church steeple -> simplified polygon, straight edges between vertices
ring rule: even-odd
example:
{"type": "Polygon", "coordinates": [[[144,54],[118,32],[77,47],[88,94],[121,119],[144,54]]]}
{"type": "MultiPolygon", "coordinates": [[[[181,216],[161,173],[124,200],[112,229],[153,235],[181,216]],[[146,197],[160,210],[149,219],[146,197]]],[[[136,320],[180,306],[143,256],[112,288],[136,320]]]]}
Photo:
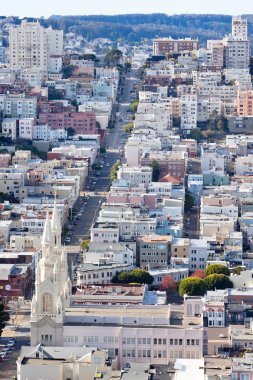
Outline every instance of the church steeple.
{"type": "Polygon", "coordinates": [[[52,224],[52,228],[53,238],[54,244],[57,249],[59,249],[61,245],[61,223],[59,214],[56,201],[56,193],[55,195],[54,206],[51,223],[52,224]]]}
{"type": "Polygon", "coordinates": [[[61,222],[55,199],[52,217],[50,221],[48,210],[47,213],[42,239],[42,257],[37,264],[35,286],[35,294],[32,301],[31,320],[31,345],[36,345],[42,342],[44,345],[63,346],[63,327],[65,312],[65,308],[70,305],[72,285],[68,275],[68,270],[66,253],[61,244],[61,222]],[[48,336],[51,336],[50,340],[44,341],[45,331],[48,331],[48,336]]]}
{"type": "Polygon", "coordinates": [[[48,259],[50,252],[50,248],[53,248],[53,239],[51,222],[49,218],[49,213],[47,210],[45,225],[44,224],[44,229],[42,237],[42,253],[43,257],[47,257],[48,259]]]}

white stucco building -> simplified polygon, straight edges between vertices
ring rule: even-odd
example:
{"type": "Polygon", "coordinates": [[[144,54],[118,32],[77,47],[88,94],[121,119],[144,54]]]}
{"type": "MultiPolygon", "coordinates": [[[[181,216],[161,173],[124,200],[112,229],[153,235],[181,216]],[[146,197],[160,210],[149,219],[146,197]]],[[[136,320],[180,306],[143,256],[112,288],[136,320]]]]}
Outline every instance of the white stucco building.
{"type": "Polygon", "coordinates": [[[151,362],[155,364],[167,364],[174,361],[178,358],[200,359],[203,354],[203,334],[202,313],[203,301],[198,297],[185,297],[183,312],[184,319],[175,321],[170,305],[128,305],[124,307],[109,305],[83,306],[71,305],[71,283],[68,277],[66,254],[60,243],[61,229],[57,207],[55,203],[52,220],[47,215],[42,241],[42,257],[38,264],[36,272],[35,293],[32,300],[31,311],[31,345],[34,346],[42,343],[47,346],[65,346],[70,347],[95,346],[100,349],[106,348],[110,357],[118,357],[120,366],[129,361],[141,363],[151,362]]]}

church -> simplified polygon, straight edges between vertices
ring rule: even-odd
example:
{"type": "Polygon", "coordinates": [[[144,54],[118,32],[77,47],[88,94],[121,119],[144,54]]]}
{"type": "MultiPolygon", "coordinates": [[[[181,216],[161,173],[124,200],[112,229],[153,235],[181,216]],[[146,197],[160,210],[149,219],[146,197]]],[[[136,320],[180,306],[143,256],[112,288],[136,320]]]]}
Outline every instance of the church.
{"type": "Polygon", "coordinates": [[[33,296],[31,306],[31,346],[40,343],[51,346],[63,346],[63,332],[64,314],[65,308],[70,305],[72,285],[68,275],[67,257],[64,248],[61,244],[61,226],[60,217],[57,208],[56,201],[55,203],[51,221],[49,218],[49,212],[47,215],[42,238],[42,256],[37,266],[35,284],[35,293],[33,296]]]}
{"type": "Polygon", "coordinates": [[[47,214],[42,240],[42,256],[36,268],[35,292],[31,306],[31,347],[41,344],[45,346],[70,347],[96,347],[100,349],[108,349],[109,357],[113,358],[117,357],[121,366],[129,361],[144,363],[149,361],[155,364],[167,364],[174,361],[178,358],[199,359],[203,354],[203,324],[202,311],[203,301],[198,297],[186,297],[182,312],[183,317],[180,321],[174,319],[174,312],[171,305],[119,305],[106,304],[106,295],[104,304],[98,305],[77,305],[71,302],[72,298],[72,285],[68,274],[67,255],[61,244],[61,226],[59,214],[55,202],[52,218],[47,214]]]}

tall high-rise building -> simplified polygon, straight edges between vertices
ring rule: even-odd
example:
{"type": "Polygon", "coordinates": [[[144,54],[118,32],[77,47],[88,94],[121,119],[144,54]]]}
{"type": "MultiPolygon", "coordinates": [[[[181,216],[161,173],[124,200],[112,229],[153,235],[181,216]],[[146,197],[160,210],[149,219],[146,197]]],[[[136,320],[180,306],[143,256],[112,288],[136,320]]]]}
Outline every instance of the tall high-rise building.
{"type": "Polygon", "coordinates": [[[232,36],[235,37],[240,37],[243,39],[247,40],[248,38],[248,24],[246,19],[242,19],[241,16],[237,16],[232,18],[232,36]]]}
{"type": "Polygon", "coordinates": [[[21,69],[38,68],[44,71],[48,71],[49,65],[49,58],[52,56],[61,56],[63,53],[63,30],[54,30],[50,27],[46,29],[37,22],[34,23],[23,21],[19,27],[11,27],[9,32],[10,58],[10,67],[16,69],[21,69]]]}
{"type": "Polygon", "coordinates": [[[225,67],[227,68],[244,69],[249,67],[250,57],[250,44],[248,38],[248,33],[247,20],[243,19],[240,17],[234,17],[232,21],[232,32],[229,36],[225,37],[223,41],[225,49],[225,67]]]}

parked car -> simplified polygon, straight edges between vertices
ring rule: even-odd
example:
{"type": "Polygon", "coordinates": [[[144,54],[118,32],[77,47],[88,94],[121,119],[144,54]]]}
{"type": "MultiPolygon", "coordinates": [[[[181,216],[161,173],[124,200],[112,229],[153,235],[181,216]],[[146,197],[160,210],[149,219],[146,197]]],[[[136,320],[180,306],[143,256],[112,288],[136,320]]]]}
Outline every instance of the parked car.
{"type": "Polygon", "coordinates": [[[7,342],[7,346],[12,347],[15,345],[15,341],[13,340],[11,340],[7,342]]]}

